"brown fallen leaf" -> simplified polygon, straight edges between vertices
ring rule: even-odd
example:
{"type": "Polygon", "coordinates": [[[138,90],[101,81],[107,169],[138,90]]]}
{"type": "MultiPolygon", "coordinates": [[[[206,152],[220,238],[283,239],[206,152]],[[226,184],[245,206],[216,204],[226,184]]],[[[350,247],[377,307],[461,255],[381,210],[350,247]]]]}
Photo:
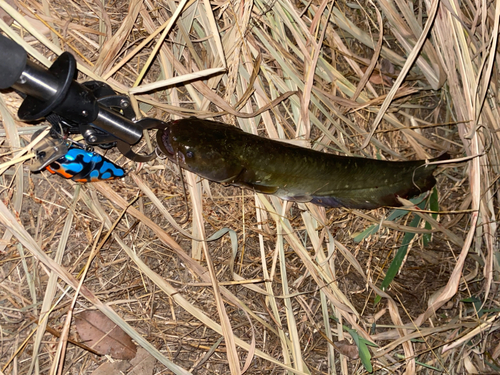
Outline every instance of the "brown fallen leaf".
{"type": "Polygon", "coordinates": [[[128,370],[128,375],[152,375],[155,367],[156,359],[146,350],[142,348],[138,348],[137,354],[135,358],[130,361],[130,363],[133,367],[128,370]]]}
{"type": "MultiPolygon", "coordinates": [[[[392,86],[392,78],[382,73],[375,71],[371,74],[369,81],[374,84],[379,85],[392,86]]],[[[365,72],[367,68],[365,67],[364,67],[360,69],[363,70],[361,71],[365,72]]]]}
{"type": "Polygon", "coordinates": [[[121,375],[125,373],[130,366],[130,363],[127,361],[116,361],[112,363],[111,362],[107,362],[101,365],[94,371],[93,371],[91,375],[121,375]]]}
{"type": "Polygon", "coordinates": [[[102,355],[108,354],[115,359],[120,359],[129,360],[135,357],[137,349],[136,345],[132,341],[130,337],[119,327],[101,312],[96,310],[87,310],[75,316],[75,324],[79,335],[84,343],[102,355]]]}
{"type": "Polygon", "coordinates": [[[381,67],[381,71],[387,73],[391,75],[394,75],[395,73],[395,68],[391,61],[385,58],[382,58],[380,63],[381,67]]]}
{"type": "MultiPolygon", "coordinates": [[[[68,342],[69,342],[85,350],[92,352],[94,354],[99,355],[101,355],[91,348],[85,345],[84,344],[72,339],[71,337],[68,337],[68,342]]],[[[62,337],[61,336],[61,333],[57,330],[53,328],[49,325],[46,326],[46,331],[51,334],[58,338],[62,337]]],[[[30,314],[28,315],[30,318],[36,325],[40,322],[35,317],[30,314]]]]}
{"type": "Polygon", "coordinates": [[[357,346],[349,343],[349,341],[345,340],[341,340],[343,341],[334,342],[335,346],[335,347],[339,352],[340,353],[350,358],[351,359],[355,359],[359,358],[359,352],[357,346]]]}

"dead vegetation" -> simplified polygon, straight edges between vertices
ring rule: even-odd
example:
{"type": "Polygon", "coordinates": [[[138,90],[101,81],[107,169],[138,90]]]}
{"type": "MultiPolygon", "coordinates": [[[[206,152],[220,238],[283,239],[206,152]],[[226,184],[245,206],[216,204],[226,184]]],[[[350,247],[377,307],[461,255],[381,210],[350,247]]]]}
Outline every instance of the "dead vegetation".
{"type": "MultiPolygon", "coordinates": [[[[0,172],[2,238],[0,244],[0,371],[5,374],[176,373],[318,374],[387,373],[494,373],[500,371],[499,301],[500,257],[497,232],[500,135],[498,45],[500,2],[379,1],[375,2],[286,1],[128,1],[0,0],[2,32],[23,46],[34,60],[47,67],[63,50],[73,53],[78,61],[79,81],[104,80],[120,93],[130,95],[137,114],[166,120],[188,116],[217,119],[267,137],[310,140],[313,148],[342,154],[396,160],[430,158],[448,150],[453,159],[439,169],[437,188],[422,211],[410,202],[406,212],[383,209],[368,211],[322,208],[308,204],[295,204],[237,188],[208,183],[185,171],[189,220],[181,225],[187,214],[178,168],[162,160],[136,165],[113,149],[105,155],[131,172],[125,179],[81,185],[45,173],[31,174],[26,167],[33,156],[27,146],[37,125],[15,120],[21,97],[9,90],[1,93],[0,106],[2,122],[0,172]],[[106,335],[105,350],[94,345],[103,338],[78,322],[95,309],[89,324],[106,335]],[[110,333],[119,326],[134,342],[110,333]],[[383,291],[387,277],[394,278],[383,291]]],[[[154,148],[147,138],[140,146],[145,150],[154,148]]]]}

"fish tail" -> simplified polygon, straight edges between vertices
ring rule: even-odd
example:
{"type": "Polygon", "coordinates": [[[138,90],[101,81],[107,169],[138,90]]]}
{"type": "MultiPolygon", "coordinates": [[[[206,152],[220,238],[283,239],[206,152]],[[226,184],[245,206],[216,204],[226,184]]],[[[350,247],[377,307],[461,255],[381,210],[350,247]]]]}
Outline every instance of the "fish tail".
{"type": "MultiPolygon", "coordinates": [[[[415,165],[414,169],[404,177],[399,185],[388,188],[381,186],[378,188],[372,188],[360,191],[356,193],[340,193],[334,196],[312,196],[311,203],[322,206],[335,208],[342,207],[354,209],[373,209],[385,206],[390,206],[397,207],[402,205],[397,197],[409,198],[420,194],[431,189],[436,184],[436,180],[433,175],[436,165],[426,165],[425,160],[419,165],[415,165]]],[[[448,152],[443,154],[430,160],[430,162],[441,161],[450,159],[448,152]]],[[[411,165],[416,162],[408,162],[411,165]]]]}

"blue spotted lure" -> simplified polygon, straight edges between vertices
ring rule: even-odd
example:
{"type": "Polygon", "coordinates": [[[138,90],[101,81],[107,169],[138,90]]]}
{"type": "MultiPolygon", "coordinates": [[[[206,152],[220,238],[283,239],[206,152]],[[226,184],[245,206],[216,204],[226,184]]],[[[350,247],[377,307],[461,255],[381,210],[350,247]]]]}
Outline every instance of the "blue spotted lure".
{"type": "Polygon", "coordinates": [[[97,153],[92,150],[87,150],[77,144],[72,144],[62,139],[46,137],[35,147],[36,160],[30,170],[37,171],[47,170],[53,174],[57,174],[65,178],[82,183],[116,179],[126,176],[125,170],[108,159],[97,153]]]}
{"type": "Polygon", "coordinates": [[[110,180],[124,177],[126,173],[124,169],[118,166],[106,158],[95,152],[86,150],[72,146],[65,155],[48,165],[46,168],[50,173],[59,175],[77,182],[93,182],[101,180],[110,180]]]}

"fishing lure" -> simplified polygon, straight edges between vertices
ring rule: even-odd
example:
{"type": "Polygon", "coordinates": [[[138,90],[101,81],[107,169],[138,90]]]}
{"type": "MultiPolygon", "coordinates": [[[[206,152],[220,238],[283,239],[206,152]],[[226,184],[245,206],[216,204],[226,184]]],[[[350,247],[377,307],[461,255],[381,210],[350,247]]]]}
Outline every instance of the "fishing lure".
{"type": "Polygon", "coordinates": [[[50,173],[60,175],[68,179],[71,179],[76,182],[93,182],[103,180],[110,180],[120,178],[125,176],[125,170],[112,162],[108,159],[93,151],[89,151],[72,146],[65,155],[48,165],[46,168],[50,173]]]}
{"type": "MultiPolygon", "coordinates": [[[[310,202],[321,206],[371,209],[386,206],[401,206],[397,197],[409,198],[432,188],[436,182],[433,173],[436,165],[426,165],[425,160],[411,161],[386,161],[364,158],[339,156],[312,150],[246,133],[236,127],[221,123],[193,118],[188,118],[167,123],[157,134],[158,145],[169,159],[178,163],[181,167],[212,181],[248,188],[260,193],[273,194],[286,200],[301,202],[310,202]]],[[[448,154],[443,154],[438,160],[448,159],[448,154]]]]}
{"type": "Polygon", "coordinates": [[[76,182],[93,182],[103,180],[110,180],[124,177],[126,173],[124,169],[116,165],[108,159],[93,151],[84,149],[68,143],[61,139],[57,139],[46,137],[40,143],[35,150],[37,156],[37,160],[31,168],[32,171],[48,170],[51,174],[57,174],[65,178],[70,179],[76,182]]]}

